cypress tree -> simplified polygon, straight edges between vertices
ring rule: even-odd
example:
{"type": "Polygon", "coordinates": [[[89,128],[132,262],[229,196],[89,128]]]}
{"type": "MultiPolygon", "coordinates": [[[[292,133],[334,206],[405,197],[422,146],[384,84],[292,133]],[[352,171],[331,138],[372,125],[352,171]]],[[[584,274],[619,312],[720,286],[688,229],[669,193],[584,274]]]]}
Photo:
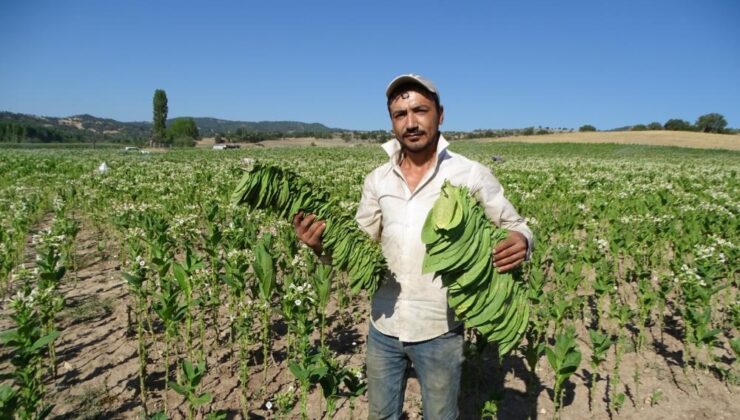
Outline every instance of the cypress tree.
{"type": "Polygon", "coordinates": [[[161,89],[157,89],[154,94],[153,101],[153,141],[158,143],[163,141],[166,137],[166,122],[168,110],[167,99],[165,91],[161,89]]]}

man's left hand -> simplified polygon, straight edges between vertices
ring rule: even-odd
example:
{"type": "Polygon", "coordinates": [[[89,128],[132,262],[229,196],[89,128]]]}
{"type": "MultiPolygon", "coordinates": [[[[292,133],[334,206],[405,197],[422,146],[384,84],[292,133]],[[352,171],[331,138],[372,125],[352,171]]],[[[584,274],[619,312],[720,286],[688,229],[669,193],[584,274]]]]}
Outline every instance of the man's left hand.
{"type": "Polygon", "coordinates": [[[527,253],[528,244],[524,235],[515,231],[509,231],[507,238],[499,242],[494,249],[494,265],[499,273],[504,273],[514,269],[520,265],[524,260],[527,253]]]}

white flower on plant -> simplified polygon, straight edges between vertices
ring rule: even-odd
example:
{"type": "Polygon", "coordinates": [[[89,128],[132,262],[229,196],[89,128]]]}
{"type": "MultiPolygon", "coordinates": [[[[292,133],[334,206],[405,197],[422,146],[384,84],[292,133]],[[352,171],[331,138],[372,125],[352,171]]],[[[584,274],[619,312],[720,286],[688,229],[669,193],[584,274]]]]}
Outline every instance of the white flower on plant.
{"type": "Polygon", "coordinates": [[[609,244],[607,240],[603,239],[594,239],[597,244],[598,248],[601,253],[607,253],[607,252],[609,248],[609,244]]]}
{"type": "Polygon", "coordinates": [[[302,302],[300,299],[296,299],[294,302],[296,306],[300,306],[302,302]]]}
{"type": "Polygon", "coordinates": [[[271,410],[273,406],[272,402],[271,401],[267,401],[265,405],[265,406],[267,410],[271,410]]]}

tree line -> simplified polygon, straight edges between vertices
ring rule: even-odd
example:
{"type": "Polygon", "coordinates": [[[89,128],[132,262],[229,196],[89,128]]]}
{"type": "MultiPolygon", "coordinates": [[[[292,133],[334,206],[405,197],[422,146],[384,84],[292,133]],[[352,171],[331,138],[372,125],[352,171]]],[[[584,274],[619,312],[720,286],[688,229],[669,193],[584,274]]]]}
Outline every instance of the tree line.
{"type": "Polygon", "coordinates": [[[66,136],[56,130],[50,128],[6,121],[0,121],[0,141],[17,143],[30,141],[31,142],[46,142],[44,143],[82,141],[82,136],[66,136]]]}
{"type": "MultiPolygon", "coordinates": [[[[168,103],[165,90],[157,89],[154,94],[153,103],[153,121],[151,135],[148,139],[132,136],[113,136],[103,133],[66,127],[53,127],[25,121],[0,121],[0,143],[88,143],[107,142],[168,147],[181,147],[194,146],[197,140],[201,138],[196,122],[190,117],[177,118],[167,126],[168,103]]],[[[727,128],[727,122],[724,116],[718,113],[710,113],[698,117],[695,123],[676,118],[670,119],[663,124],[656,122],[645,124],[638,124],[624,128],[632,131],[659,130],[689,131],[711,133],[736,133],[740,130],[727,128]]],[[[241,127],[235,130],[215,134],[215,143],[232,142],[238,143],[245,142],[252,143],[268,140],[302,137],[333,138],[335,133],[324,131],[294,131],[290,132],[276,131],[257,131],[241,127]]],[[[444,132],[450,140],[489,137],[505,137],[517,135],[538,135],[574,131],[566,128],[555,128],[538,126],[519,129],[501,129],[475,130],[471,132],[444,132]]],[[[344,131],[339,136],[346,141],[357,139],[383,142],[393,138],[388,131],[376,130],[372,131],[344,131]]],[[[588,124],[579,127],[579,132],[598,131],[595,126],[588,124]]]]}
{"type": "Polygon", "coordinates": [[[215,142],[220,143],[229,142],[240,143],[244,142],[249,143],[254,143],[266,140],[272,140],[286,138],[308,137],[319,138],[332,138],[332,132],[313,132],[309,131],[291,132],[267,131],[255,131],[241,127],[234,130],[215,134],[215,142]]]}
{"type": "MultiPolygon", "coordinates": [[[[648,124],[637,124],[629,127],[629,131],[669,130],[676,131],[688,131],[708,133],[729,134],[737,133],[738,129],[731,129],[727,128],[727,122],[724,116],[718,113],[710,113],[699,116],[694,124],[682,119],[674,118],[667,121],[663,124],[656,122],[652,122],[648,124]]],[[[581,132],[598,131],[595,126],[587,124],[580,127],[578,131],[581,132]]]]}

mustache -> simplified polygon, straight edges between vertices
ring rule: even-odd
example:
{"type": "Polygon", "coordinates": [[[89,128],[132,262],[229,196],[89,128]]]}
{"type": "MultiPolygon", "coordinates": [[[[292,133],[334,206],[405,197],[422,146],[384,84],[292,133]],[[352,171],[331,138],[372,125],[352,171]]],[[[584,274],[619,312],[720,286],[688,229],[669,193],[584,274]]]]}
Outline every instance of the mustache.
{"type": "Polygon", "coordinates": [[[405,137],[409,135],[423,135],[427,133],[425,131],[418,128],[409,128],[411,129],[406,129],[404,130],[402,135],[405,137]]]}

